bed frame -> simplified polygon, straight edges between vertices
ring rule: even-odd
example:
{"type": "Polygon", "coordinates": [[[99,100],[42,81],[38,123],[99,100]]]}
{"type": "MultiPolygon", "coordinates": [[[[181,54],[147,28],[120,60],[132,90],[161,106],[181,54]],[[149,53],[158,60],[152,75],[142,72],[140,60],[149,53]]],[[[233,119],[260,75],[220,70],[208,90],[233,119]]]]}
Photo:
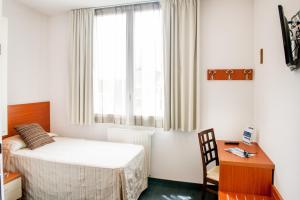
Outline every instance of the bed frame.
{"type": "Polygon", "coordinates": [[[9,137],[16,135],[17,135],[17,133],[14,128],[16,126],[21,124],[36,123],[40,124],[48,133],[50,130],[50,102],[39,102],[37,103],[21,104],[13,105],[9,105],[8,108],[8,134],[4,136],[3,135],[3,139],[9,137]]]}

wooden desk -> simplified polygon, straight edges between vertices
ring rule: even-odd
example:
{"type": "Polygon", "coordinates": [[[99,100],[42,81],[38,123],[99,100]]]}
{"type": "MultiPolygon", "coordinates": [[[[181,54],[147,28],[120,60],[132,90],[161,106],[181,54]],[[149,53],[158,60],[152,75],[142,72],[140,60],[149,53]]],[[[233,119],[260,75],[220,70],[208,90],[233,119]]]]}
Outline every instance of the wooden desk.
{"type": "Polygon", "coordinates": [[[277,200],[271,197],[272,196],[267,196],[248,194],[232,193],[228,192],[224,192],[220,191],[219,194],[219,200],[277,200]]]}
{"type": "Polygon", "coordinates": [[[273,182],[273,171],[275,167],[273,163],[263,151],[256,142],[250,146],[243,143],[241,141],[239,145],[225,145],[223,140],[218,140],[217,142],[220,167],[219,190],[225,192],[233,192],[249,194],[264,195],[271,195],[271,186],[273,182]],[[252,153],[256,153],[255,157],[246,158],[242,158],[231,153],[224,151],[224,149],[232,147],[237,147],[245,150],[252,153]]]}

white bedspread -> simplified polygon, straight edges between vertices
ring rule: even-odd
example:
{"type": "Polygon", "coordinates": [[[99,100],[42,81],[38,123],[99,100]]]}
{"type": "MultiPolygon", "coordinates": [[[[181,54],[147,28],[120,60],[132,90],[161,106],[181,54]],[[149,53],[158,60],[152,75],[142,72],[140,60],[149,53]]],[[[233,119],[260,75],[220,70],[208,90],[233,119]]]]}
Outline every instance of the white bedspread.
{"type": "Polygon", "coordinates": [[[147,176],[144,164],[144,158],[145,154],[142,146],[127,144],[114,143],[59,137],[55,137],[56,142],[44,146],[33,150],[23,149],[10,153],[10,169],[21,172],[23,176],[23,191],[25,199],[40,200],[65,200],[69,199],[74,200],[131,200],[136,200],[144,189],[147,187],[147,176]]]}

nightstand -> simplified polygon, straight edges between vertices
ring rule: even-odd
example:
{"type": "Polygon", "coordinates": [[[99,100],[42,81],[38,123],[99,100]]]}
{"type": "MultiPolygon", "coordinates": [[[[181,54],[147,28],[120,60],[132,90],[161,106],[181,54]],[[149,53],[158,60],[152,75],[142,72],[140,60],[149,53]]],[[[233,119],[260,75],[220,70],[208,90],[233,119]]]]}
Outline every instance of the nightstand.
{"type": "Polygon", "coordinates": [[[21,177],[21,174],[16,172],[6,172],[4,178],[4,196],[5,200],[13,200],[20,199],[22,196],[21,177]]]}

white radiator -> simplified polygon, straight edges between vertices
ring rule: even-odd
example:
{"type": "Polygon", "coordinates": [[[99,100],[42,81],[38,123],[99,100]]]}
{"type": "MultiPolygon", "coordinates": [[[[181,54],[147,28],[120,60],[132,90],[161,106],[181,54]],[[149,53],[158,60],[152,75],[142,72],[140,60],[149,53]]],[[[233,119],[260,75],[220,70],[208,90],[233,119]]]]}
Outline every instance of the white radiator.
{"type": "Polygon", "coordinates": [[[154,132],[153,130],[136,129],[124,128],[108,128],[107,135],[107,137],[108,141],[113,142],[126,143],[142,145],[144,147],[145,151],[145,164],[148,177],[150,175],[151,167],[151,139],[154,132]]]}

